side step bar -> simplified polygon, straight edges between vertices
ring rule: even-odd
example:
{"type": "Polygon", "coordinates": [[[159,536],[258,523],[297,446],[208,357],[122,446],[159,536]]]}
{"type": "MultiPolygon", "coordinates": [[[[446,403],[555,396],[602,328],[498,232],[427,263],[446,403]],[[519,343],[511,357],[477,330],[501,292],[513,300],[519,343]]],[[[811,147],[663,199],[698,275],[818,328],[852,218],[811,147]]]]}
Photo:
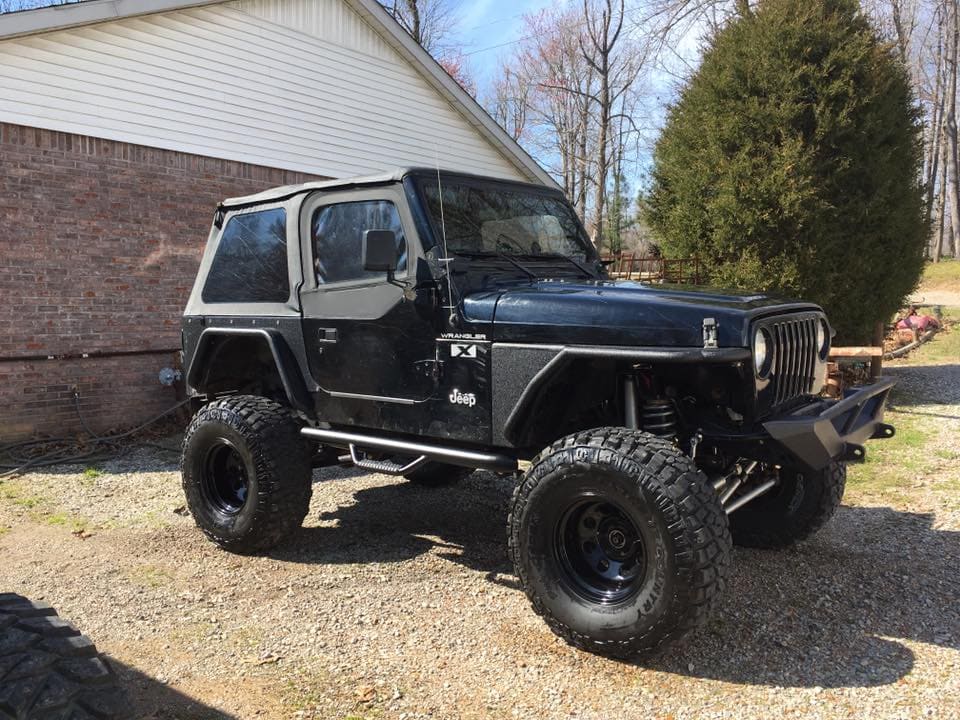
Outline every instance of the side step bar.
{"type": "Polygon", "coordinates": [[[515,472],[518,467],[517,459],[501,453],[484,452],[440,445],[435,445],[351,432],[306,427],[301,430],[301,434],[329,446],[347,449],[355,447],[416,457],[422,456],[430,460],[466,467],[490,470],[498,472],[515,472]]]}

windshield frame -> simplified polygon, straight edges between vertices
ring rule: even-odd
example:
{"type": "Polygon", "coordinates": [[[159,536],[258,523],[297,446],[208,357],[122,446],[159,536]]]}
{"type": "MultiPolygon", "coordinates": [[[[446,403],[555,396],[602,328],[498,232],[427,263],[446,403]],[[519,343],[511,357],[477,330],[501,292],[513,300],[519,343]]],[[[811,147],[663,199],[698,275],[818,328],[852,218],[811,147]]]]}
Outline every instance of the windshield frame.
{"type": "MultiPolygon", "coordinates": [[[[583,270],[601,261],[599,255],[589,238],[582,222],[562,191],[544,186],[509,180],[448,173],[440,170],[440,184],[462,185],[481,190],[502,191],[547,197],[560,203],[568,210],[577,230],[577,238],[584,252],[584,261],[574,260],[578,264],[582,264],[583,270]]],[[[424,243],[424,250],[436,247],[446,256],[443,232],[430,211],[424,188],[429,183],[437,183],[437,175],[429,172],[410,173],[407,179],[412,180],[410,187],[418,204],[417,213],[429,227],[432,244],[424,243]]],[[[533,256],[526,254],[505,252],[495,253],[528,261],[533,256]]],[[[574,256],[555,253],[544,253],[544,259],[560,257],[570,259],[574,256]]],[[[454,248],[449,251],[450,257],[469,257],[469,252],[458,253],[454,248]]]]}

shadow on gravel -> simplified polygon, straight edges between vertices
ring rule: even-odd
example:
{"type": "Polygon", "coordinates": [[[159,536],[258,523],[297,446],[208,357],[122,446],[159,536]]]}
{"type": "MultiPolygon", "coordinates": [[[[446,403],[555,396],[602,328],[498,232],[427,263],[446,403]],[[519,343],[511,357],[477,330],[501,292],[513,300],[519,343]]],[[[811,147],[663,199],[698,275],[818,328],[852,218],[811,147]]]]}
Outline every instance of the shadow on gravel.
{"type": "MultiPolygon", "coordinates": [[[[491,473],[478,472],[455,486],[432,488],[405,482],[361,490],[353,495],[354,503],[320,515],[322,527],[303,527],[295,541],[270,553],[277,559],[298,562],[327,564],[407,561],[438,547],[440,556],[486,574],[491,580],[512,588],[517,587],[506,552],[505,529],[508,503],[513,486],[511,479],[503,479],[491,473]]],[[[360,470],[321,470],[321,477],[346,477],[365,474],[360,470]]]]}
{"type": "Polygon", "coordinates": [[[933,528],[934,515],[902,512],[885,507],[842,507],[828,527],[809,541],[787,551],[735,550],[733,573],[717,613],[681,652],[645,666],[679,674],[742,683],[786,687],[868,687],[895,683],[912,671],[914,654],[902,641],[920,642],[960,650],[960,586],[953,569],[960,567],[960,533],[933,528]]]}
{"type": "Polygon", "coordinates": [[[141,672],[110,657],[110,664],[117,671],[130,702],[130,710],[129,719],[134,720],[238,720],[235,716],[206,705],[172,688],[141,672]]]}
{"type": "MultiPolygon", "coordinates": [[[[842,507],[829,526],[808,541],[786,551],[735,550],[731,576],[719,607],[707,625],[695,632],[684,646],[642,666],[676,674],[745,684],[787,687],[860,687],[893,684],[913,668],[914,655],[901,639],[960,649],[960,584],[954,572],[960,565],[960,533],[935,529],[932,515],[896,511],[888,507],[842,507]]],[[[277,559],[309,563],[403,562],[438,547],[440,556],[486,575],[489,580],[517,589],[507,556],[505,525],[512,482],[479,472],[456,487],[430,489],[402,483],[360,490],[352,497],[355,502],[320,517],[323,526],[305,528],[294,544],[273,554],[277,559]]]]}
{"type": "Polygon", "coordinates": [[[883,374],[896,378],[898,382],[891,395],[891,404],[899,410],[903,407],[934,405],[960,405],[960,364],[942,364],[940,365],[906,365],[884,366],[883,374]]]}

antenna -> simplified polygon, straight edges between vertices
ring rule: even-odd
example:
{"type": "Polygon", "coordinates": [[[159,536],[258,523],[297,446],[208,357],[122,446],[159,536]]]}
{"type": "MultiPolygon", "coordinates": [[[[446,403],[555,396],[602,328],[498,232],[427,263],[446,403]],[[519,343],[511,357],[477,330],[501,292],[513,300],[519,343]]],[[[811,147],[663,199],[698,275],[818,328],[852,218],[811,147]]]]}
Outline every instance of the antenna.
{"type": "Polygon", "coordinates": [[[448,305],[444,307],[450,311],[449,321],[452,326],[456,319],[456,305],[454,302],[450,265],[453,261],[448,252],[445,225],[444,209],[438,151],[435,144],[436,167],[438,191],[440,207],[441,231],[441,236],[443,247],[444,257],[441,261],[445,263],[446,276],[448,291],[448,305]]]}

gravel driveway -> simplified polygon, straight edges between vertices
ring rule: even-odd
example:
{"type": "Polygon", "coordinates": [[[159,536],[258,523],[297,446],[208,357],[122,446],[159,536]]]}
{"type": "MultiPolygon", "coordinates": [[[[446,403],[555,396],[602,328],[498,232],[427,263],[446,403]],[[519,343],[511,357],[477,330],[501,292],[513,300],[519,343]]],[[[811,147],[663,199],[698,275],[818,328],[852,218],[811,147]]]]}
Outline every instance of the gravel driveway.
{"type": "MultiPolygon", "coordinates": [[[[268,558],[227,555],[204,540],[183,511],[175,458],[156,449],[136,451],[94,470],[67,466],[0,485],[0,587],[53,603],[119,662],[134,692],[137,718],[583,718],[960,717],[960,484],[955,461],[931,476],[906,467],[896,494],[858,482],[855,469],[845,504],[826,530],[788,552],[736,550],[732,579],[713,621],[681,649],[648,663],[621,663],[575,651],[554,637],[530,609],[506,560],[504,527],[511,482],[479,472],[455,488],[427,489],[383,476],[346,471],[318,471],[307,525],[295,540],[268,558]]],[[[960,366],[894,367],[902,379],[899,410],[935,427],[946,447],[960,448],[960,366]]]]}

